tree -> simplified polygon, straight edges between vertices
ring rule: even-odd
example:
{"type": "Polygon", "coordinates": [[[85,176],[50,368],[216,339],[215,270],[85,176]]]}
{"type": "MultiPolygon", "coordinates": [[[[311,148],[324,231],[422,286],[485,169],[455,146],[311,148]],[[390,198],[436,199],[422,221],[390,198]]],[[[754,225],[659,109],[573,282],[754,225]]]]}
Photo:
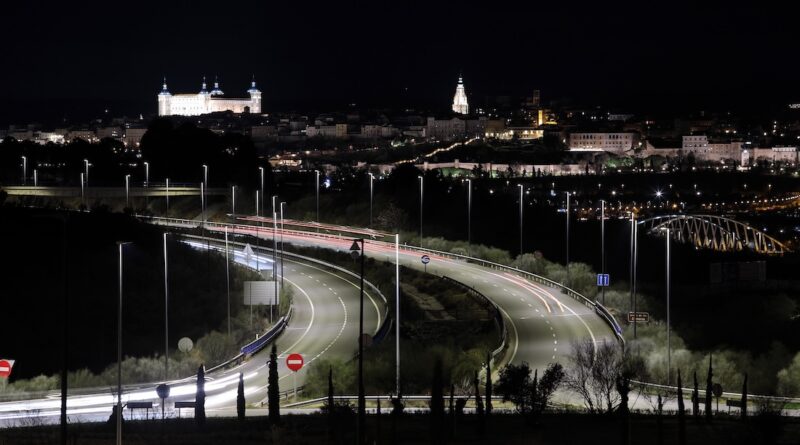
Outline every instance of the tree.
{"type": "Polygon", "coordinates": [[[713,375],[712,360],[713,356],[711,354],[709,357],[709,365],[707,375],[706,389],[705,400],[705,416],[706,420],[710,422],[712,419],[712,379],[713,375]]]}
{"type": "Polygon", "coordinates": [[[492,408],[492,391],[491,366],[491,357],[489,353],[487,353],[486,366],[485,364],[486,376],[486,384],[485,388],[486,406],[486,414],[491,416],[492,408]]]}
{"type": "Polygon", "coordinates": [[[480,393],[480,387],[479,383],[478,372],[475,370],[473,382],[474,386],[475,394],[476,414],[482,417],[484,413],[484,407],[480,393]]]}
{"type": "Polygon", "coordinates": [[[535,414],[534,408],[538,403],[539,397],[538,374],[538,368],[534,372],[534,376],[530,386],[530,404],[532,412],[535,414]]]}
{"type": "Polygon", "coordinates": [[[744,378],[741,399],[741,416],[742,420],[747,420],[747,396],[748,396],[747,392],[748,374],[744,373],[744,378]]]}
{"type": "Polygon", "coordinates": [[[540,413],[545,410],[552,396],[560,386],[565,377],[565,373],[562,365],[558,363],[551,363],[538,381],[534,377],[532,392],[536,395],[532,400],[531,408],[536,412],[540,413]]]}
{"type": "Polygon", "coordinates": [[[693,417],[697,418],[699,415],[699,386],[697,376],[697,372],[695,369],[694,374],[694,385],[692,394],[693,412],[693,417]]]}
{"type": "Polygon", "coordinates": [[[597,345],[589,338],[574,342],[569,358],[571,366],[565,380],[565,384],[582,398],[585,406],[591,414],[602,412],[611,413],[620,402],[620,394],[616,391],[617,379],[623,371],[626,355],[619,346],[613,343],[604,341],[597,345]]]}
{"type": "Polygon", "coordinates": [[[205,376],[204,365],[201,364],[198,369],[197,374],[195,408],[195,421],[200,426],[204,426],[206,417],[205,412],[205,388],[204,390],[205,376]]]}
{"type": "Polygon", "coordinates": [[[239,420],[242,421],[245,419],[245,414],[246,404],[244,392],[244,386],[243,373],[239,373],[239,380],[237,392],[237,415],[239,420]]]}
{"type": "Polygon", "coordinates": [[[678,369],[677,378],[677,393],[676,393],[678,404],[679,437],[679,444],[684,445],[686,442],[686,435],[685,412],[682,383],[681,374],[680,369],[678,369]]]}
{"type": "Polygon", "coordinates": [[[530,378],[531,370],[527,362],[523,362],[518,365],[510,364],[506,365],[500,372],[496,387],[497,393],[502,396],[504,402],[511,401],[515,406],[516,410],[522,414],[526,413],[529,401],[531,401],[531,383],[530,378]]]}
{"type": "Polygon", "coordinates": [[[277,347],[273,342],[270,354],[270,359],[268,363],[268,410],[269,420],[271,424],[279,424],[280,422],[279,380],[278,374],[277,347]]]}

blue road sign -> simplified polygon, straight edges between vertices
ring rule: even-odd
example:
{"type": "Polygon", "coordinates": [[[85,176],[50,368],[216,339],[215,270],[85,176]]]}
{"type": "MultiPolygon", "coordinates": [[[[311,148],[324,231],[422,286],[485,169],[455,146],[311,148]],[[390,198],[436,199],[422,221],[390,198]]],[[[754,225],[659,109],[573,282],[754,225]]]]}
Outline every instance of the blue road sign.
{"type": "Polygon", "coordinates": [[[422,255],[421,258],[421,262],[425,265],[427,265],[430,261],[430,257],[427,255],[422,255]]]}
{"type": "Polygon", "coordinates": [[[597,286],[601,287],[605,287],[609,286],[610,281],[609,274],[597,274],[597,286]]]}

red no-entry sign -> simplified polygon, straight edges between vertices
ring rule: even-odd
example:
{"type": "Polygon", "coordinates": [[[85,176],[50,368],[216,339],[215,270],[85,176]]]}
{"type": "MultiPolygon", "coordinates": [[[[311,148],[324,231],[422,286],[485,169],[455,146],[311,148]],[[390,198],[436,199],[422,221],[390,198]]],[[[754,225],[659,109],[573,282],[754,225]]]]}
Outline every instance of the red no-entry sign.
{"type": "Polygon", "coordinates": [[[15,361],[11,360],[0,359],[0,378],[7,378],[10,376],[11,372],[14,362],[15,361]]]}
{"type": "Polygon", "coordinates": [[[295,372],[299,371],[302,367],[304,363],[304,359],[303,359],[302,355],[294,353],[289,355],[286,360],[287,367],[291,370],[295,372]]]}

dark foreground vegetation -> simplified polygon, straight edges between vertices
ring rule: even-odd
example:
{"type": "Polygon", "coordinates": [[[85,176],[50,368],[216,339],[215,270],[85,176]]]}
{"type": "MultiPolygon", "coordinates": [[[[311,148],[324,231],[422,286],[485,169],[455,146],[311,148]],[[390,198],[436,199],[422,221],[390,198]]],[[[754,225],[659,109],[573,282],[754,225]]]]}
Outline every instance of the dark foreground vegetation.
{"type": "MultiPolygon", "coordinates": [[[[489,417],[467,414],[454,418],[447,412],[442,422],[432,426],[430,414],[391,414],[387,408],[382,416],[368,415],[367,423],[369,443],[388,444],[432,444],[432,437],[440,438],[438,443],[483,444],[661,444],[679,444],[679,422],[675,416],[655,416],[635,415],[631,417],[629,442],[625,442],[620,423],[616,417],[566,413],[547,413],[534,419],[522,415],[496,413],[489,417]]],[[[242,421],[235,419],[209,418],[201,428],[191,419],[159,421],[126,422],[123,428],[123,441],[127,444],[193,444],[354,444],[355,416],[350,412],[333,427],[325,414],[283,416],[279,425],[270,425],[266,417],[249,417],[242,421]]],[[[715,419],[714,423],[690,420],[686,424],[686,444],[713,445],[796,443],[800,434],[800,423],[794,419],[766,419],[754,417],[746,422],[732,419],[715,419]]],[[[31,426],[0,431],[0,445],[50,444],[58,442],[58,426],[31,426]]],[[[69,443],[98,445],[115,443],[114,425],[102,424],[70,425],[69,443]]]]}

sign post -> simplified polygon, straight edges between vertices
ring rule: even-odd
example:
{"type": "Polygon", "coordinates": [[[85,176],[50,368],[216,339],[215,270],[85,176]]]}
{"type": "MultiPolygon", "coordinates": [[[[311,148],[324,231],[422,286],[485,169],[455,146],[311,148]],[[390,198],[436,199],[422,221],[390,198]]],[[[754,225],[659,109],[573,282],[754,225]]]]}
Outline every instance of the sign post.
{"type": "Polygon", "coordinates": [[[6,359],[0,359],[0,378],[6,379],[10,376],[13,366],[15,362],[14,360],[6,359]]]}
{"type": "Polygon", "coordinates": [[[422,255],[421,257],[421,261],[424,266],[424,270],[427,274],[427,266],[429,262],[430,264],[430,256],[428,255],[422,255]]]}
{"type": "Polygon", "coordinates": [[[627,318],[629,323],[634,323],[649,322],[649,312],[628,312],[627,318]]]}
{"type": "Polygon", "coordinates": [[[293,373],[293,391],[295,402],[297,398],[296,377],[296,373],[302,368],[304,364],[304,360],[301,354],[294,353],[287,356],[286,362],[287,366],[293,373]]]}

